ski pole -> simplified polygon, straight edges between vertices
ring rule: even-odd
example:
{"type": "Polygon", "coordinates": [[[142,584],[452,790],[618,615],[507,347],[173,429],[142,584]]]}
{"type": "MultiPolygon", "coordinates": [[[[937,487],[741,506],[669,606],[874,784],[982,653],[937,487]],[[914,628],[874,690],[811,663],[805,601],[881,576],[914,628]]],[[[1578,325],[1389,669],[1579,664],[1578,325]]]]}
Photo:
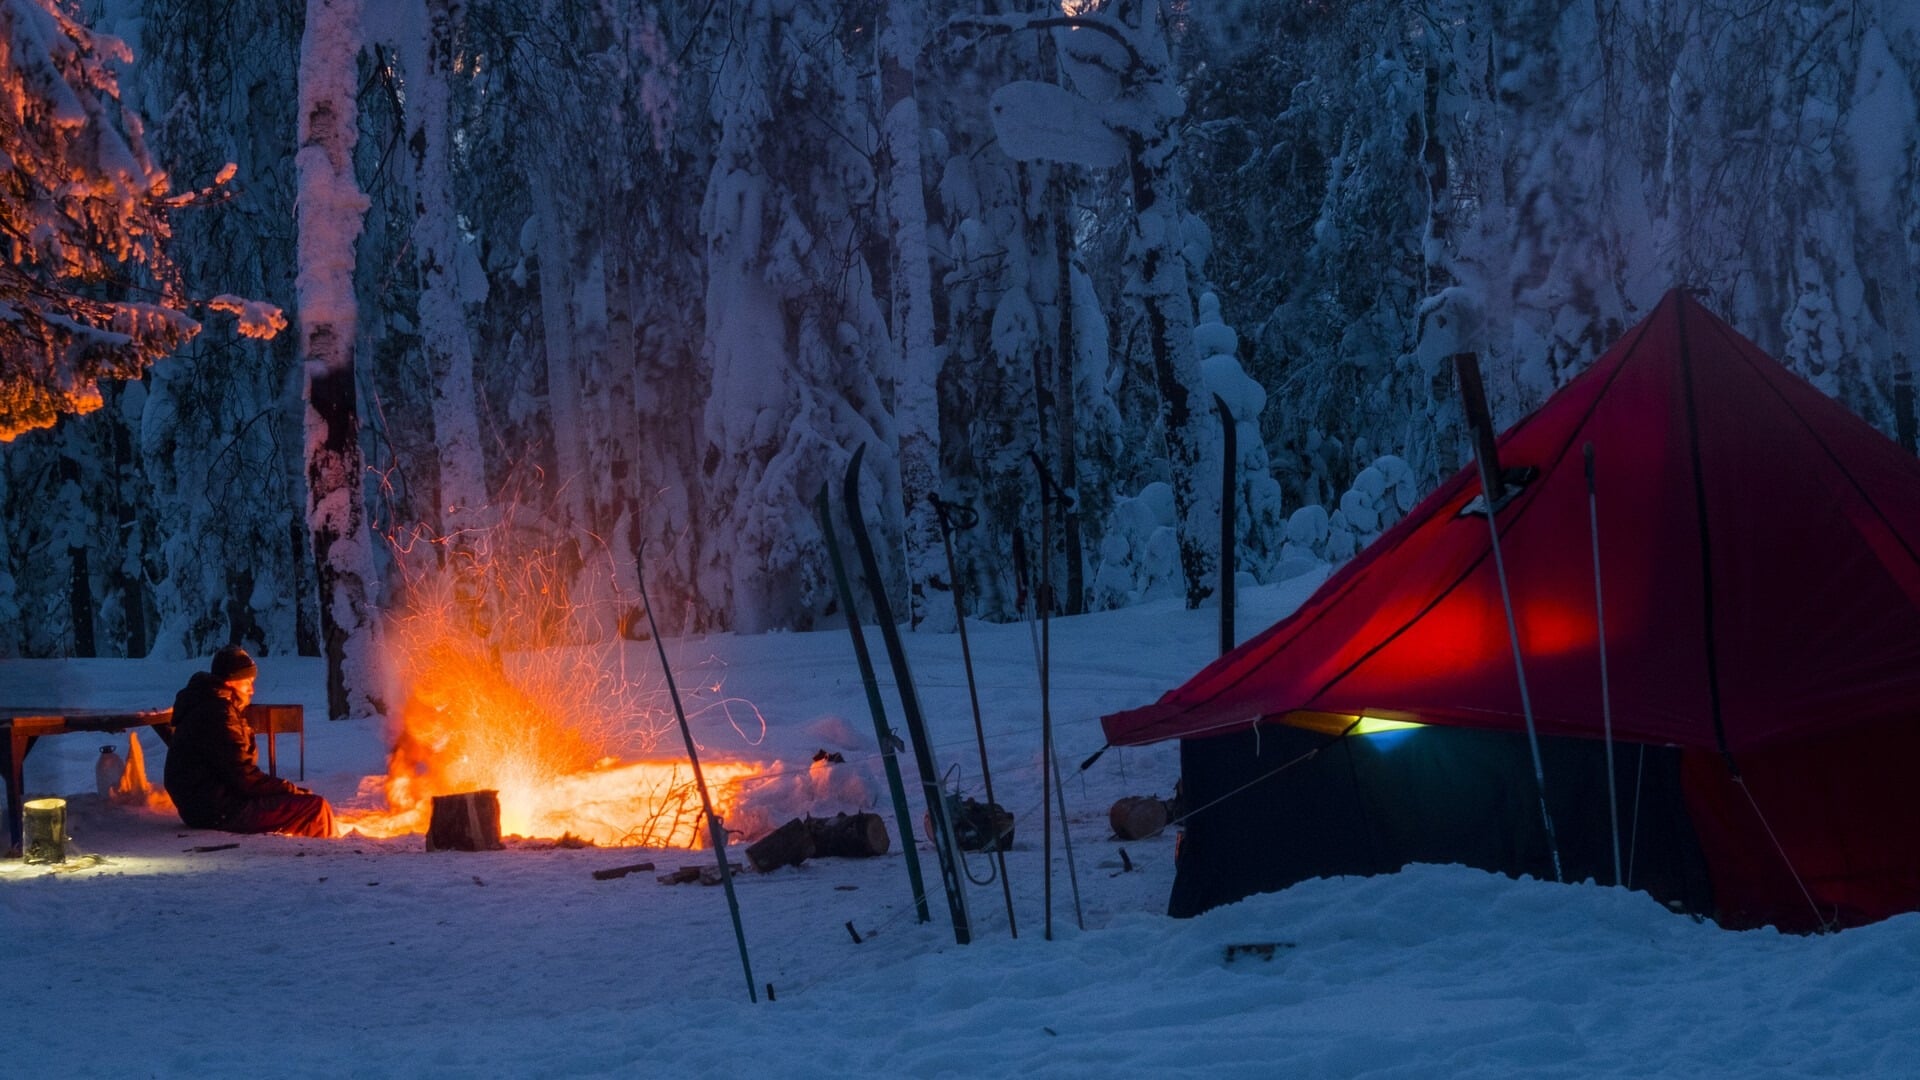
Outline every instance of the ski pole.
{"type": "Polygon", "coordinates": [[[1060,776],[1057,751],[1049,754],[1053,776],[1053,786],[1060,814],[1062,843],[1069,873],[1069,882],[1074,904],[1076,924],[1080,930],[1085,931],[1084,917],[1077,877],[1077,873],[1064,797],[1064,785],[1060,776]]]}
{"type": "Polygon", "coordinates": [[[1602,715],[1608,785],[1613,861],[1616,885],[1624,885],[1621,857],[1613,740],[1611,722],[1610,690],[1607,662],[1607,640],[1604,610],[1597,514],[1597,502],[1594,443],[1586,442],[1583,449],[1589,508],[1591,544],[1594,569],[1598,657],[1600,672],[1602,715]]]}
{"type": "MultiPolygon", "coordinates": [[[[954,603],[957,628],[979,753],[983,785],[988,805],[996,805],[982,717],[966,625],[966,618],[952,537],[955,528],[971,528],[978,523],[978,514],[972,508],[947,502],[933,492],[928,497],[934,508],[941,533],[949,572],[949,584],[954,603]]],[[[1017,925],[1007,872],[1004,847],[998,834],[992,840],[1012,937],[1017,938],[1017,925]]]]}
{"type": "Polygon", "coordinates": [[[727,840],[723,825],[715,813],[686,715],[674,680],[662,638],[651,605],[645,581],[644,556],[646,540],[642,539],[636,548],[636,574],[642,601],[692,769],[694,773],[726,896],[751,1002],[758,1002],[738,903],[726,854],[727,840]]]}

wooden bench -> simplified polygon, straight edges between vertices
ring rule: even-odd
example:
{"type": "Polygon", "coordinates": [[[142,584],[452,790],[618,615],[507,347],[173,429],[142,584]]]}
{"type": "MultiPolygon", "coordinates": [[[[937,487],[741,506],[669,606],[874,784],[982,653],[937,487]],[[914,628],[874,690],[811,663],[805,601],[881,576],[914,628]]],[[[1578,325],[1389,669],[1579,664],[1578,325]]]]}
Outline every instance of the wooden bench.
{"type": "MultiPolygon", "coordinates": [[[[0,707],[0,770],[7,784],[6,807],[9,835],[8,857],[20,857],[23,840],[23,775],[25,758],[40,737],[78,732],[115,733],[141,727],[152,727],[164,742],[170,742],[172,731],[172,709],[130,710],[0,707]]],[[[246,717],[256,736],[266,736],[269,774],[277,776],[277,736],[285,734],[299,735],[299,777],[304,781],[304,713],[301,705],[255,703],[247,708],[246,717]]]]}

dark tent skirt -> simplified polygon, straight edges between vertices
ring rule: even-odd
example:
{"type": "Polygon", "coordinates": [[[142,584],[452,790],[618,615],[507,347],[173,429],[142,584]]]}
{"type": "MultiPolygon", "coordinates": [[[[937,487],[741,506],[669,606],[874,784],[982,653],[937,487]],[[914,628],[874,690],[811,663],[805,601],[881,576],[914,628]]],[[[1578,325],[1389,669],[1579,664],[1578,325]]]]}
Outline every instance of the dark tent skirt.
{"type": "MultiPolygon", "coordinates": [[[[1387,873],[1411,863],[1458,863],[1508,875],[1555,879],[1525,735],[1435,726],[1340,738],[1275,722],[1245,732],[1181,742],[1183,791],[1191,813],[1181,840],[1169,913],[1179,918],[1314,877],[1387,873]]],[[[1616,785],[1621,797],[1621,851],[1628,884],[1681,911],[1712,913],[1708,871],[1683,801],[1681,753],[1671,747],[1615,746],[1616,785]]],[[[1564,880],[1615,883],[1603,743],[1579,738],[1541,738],[1541,751],[1564,880]]]]}
{"type": "MultiPolygon", "coordinates": [[[[1270,721],[1250,731],[1181,741],[1184,795],[1191,810],[1180,845],[1169,913],[1181,917],[1312,877],[1390,873],[1412,862],[1457,863],[1514,876],[1554,879],[1525,735],[1437,726],[1342,738],[1270,721]]],[[[1913,778],[1920,770],[1920,723],[1876,722],[1728,759],[1709,751],[1617,743],[1614,752],[1626,884],[1678,910],[1713,917],[1725,927],[1812,931],[1863,925],[1910,909],[1920,892],[1920,801],[1913,778]]],[[[1614,884],[1604,744],[1598,740],[1541,737],[1542,760],[1565,881],[1614,884]]]]}

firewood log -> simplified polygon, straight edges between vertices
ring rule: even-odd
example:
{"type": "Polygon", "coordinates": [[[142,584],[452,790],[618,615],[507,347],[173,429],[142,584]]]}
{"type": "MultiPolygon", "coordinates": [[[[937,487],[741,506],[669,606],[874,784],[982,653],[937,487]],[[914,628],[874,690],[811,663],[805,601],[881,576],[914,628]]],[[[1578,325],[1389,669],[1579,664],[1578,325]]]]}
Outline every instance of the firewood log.
{"type": "Polygon", "coordinates": [[[841,814],[829,819],[807,818],[806,824],[813,838],[815,854],[822,856],[864,858],[883,854],[888,850],[890,840],[884,821],[879,815],[871,813],[841,814]]]}
{"type": "Polygon", "coordinates": [[[1166,804],[1157,798],[1135,797],[1129,796],[1117,800],[1110,809],[1109,821],[1115,835],[1121,840],[1136,840],[1158,835],[1166,828],[1169,818],[1166,804]]]}
{"type": "Polygon", "coordinates": [[[615,867],[606,868],[593,871],[591,876],[596,880],[612,880],[624,877],[636,872],[649,871],[655,869],[655,864],[649,861],[615,867]]]}
{"type": "Polygon", "coordinates": [[[766,872],[785,866],[796,865],[815,854],[815,839],[806,822],[796,817],[746,848],[747,859],[757,871],[766,872]]]}

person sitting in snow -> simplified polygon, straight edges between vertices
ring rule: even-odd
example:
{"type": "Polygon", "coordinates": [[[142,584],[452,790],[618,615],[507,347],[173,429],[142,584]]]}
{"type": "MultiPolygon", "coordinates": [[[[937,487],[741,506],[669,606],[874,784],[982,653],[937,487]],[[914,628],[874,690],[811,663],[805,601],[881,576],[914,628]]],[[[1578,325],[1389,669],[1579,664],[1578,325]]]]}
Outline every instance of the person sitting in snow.
{"type": "Polygon", "coordinates": [[[254,740],[244,712],[252,700],[258,668],[254,660],[238,645],[228,645],[213,655],[210,671],[196,672],[176,697],[173,712],[173,730],[163,774],[165,788],[186,826],[240,833],[277,833],[328,838],[334,835],[332,808],[321,795],[262,772],[257,766],[254,740]]]}

